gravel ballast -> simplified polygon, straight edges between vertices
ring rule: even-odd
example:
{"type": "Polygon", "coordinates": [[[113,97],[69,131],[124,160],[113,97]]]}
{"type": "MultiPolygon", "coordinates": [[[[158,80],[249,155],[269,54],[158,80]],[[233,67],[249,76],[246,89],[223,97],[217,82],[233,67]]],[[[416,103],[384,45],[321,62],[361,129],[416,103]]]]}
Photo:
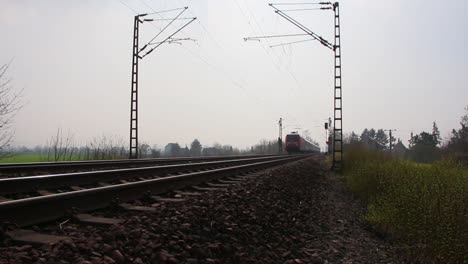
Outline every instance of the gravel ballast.
{"type": "Polygon", "coordinates": [[[35,227],[39,232],[72,237],[72,242],[40,246],[16,245],[3,236],[0,248],[0,263],[394,263],[398,262],[391,246],[368,230],[362,218],[364,209],[343,186],[341,179],[327,171],[322,155],[307,159],[292,163],[241,181],[226,188],[202,193],[198,196],[184,196],[185,201],[175,203],[144,200],[134,204],[157,207],[156,212],[130,212],[117,207],[104,210],[93,214],[124,219],[124,224],[112,226],[88,226],[72,220],[65,223],[35,227]]]}

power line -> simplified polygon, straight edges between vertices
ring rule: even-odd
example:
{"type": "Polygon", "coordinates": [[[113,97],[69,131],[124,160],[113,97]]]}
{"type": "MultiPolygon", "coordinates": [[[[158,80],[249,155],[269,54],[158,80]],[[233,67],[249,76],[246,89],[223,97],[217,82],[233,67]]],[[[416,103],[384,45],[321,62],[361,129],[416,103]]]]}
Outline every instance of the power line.
{"type": "Polygon", "coordinates": [[[288,45],[300,43],[305,42],[312,41],[316,39],[306,39],[308,40],[303,40],[291,42],[278,44],[270,46],[270,48],[283,46],[288,45]]]}
{"type": "Polygon", "coordinates": [[[125,6],[136,14],[138,14],[138,12],[136,11],[121,0],[118,0],[121,4],[125,6]]]}
{"type": "MultiPolygon", "coordinates": [[[[276,64],[275,60],[274,59],[271,55],[269,51],[264,45],[265,44],[261,43],[262,48],[264,49],[267,54],[272,60],[278,71],[281,72],[281,64],[283,64],[279,56],[273,51],[271,52],[275,58],[277,60],[278,60],[279,64],[276,64]]],[[[265,34],[253,13],[251,11],[248,4],[244,1],[245,5],[247,8],[247,10],[257,26],[259,31],[261,34],[265,35],[265,34]]],[[[283,67],[293,80],[296,86],[300,90],[301,87],[297,79],[297,78],[290,68],[286,66],[283,67]]],[[[272,46],[267,37],[266,41],[268,46],[272,46]]],[[[243,12],[241,8],[239,3],[235,0],[238,5],[239,9],[243,12]]],[[[250,22],[248,24],[253,28],[250,22]]],[[[253,32],[255,35],[255,30],[253,30],[253,32]]],[[[244,15],[246,17],[247,21],[249,19],[244,15]]],[[[298,92],[293,88],[295,91],[293,92],[298,92]]]]}
{"type": "MultiPolygon", "coordinates": [[[[254,94],[250,93],[248,89],[240,82],[216,63],[212,60],[211,62],[200,54],[196,52],[185,46],[182,46],[189,54],[199,60],[213,70],[217,72],[227,80],[235,87],[242,90],[245,96],[249,98],[253,99],[259,103],[264,104],[263,100],[254,94]]],[[[198,20],[197,20],[202,28],[206,33],[220,49],[225,50],[221,44],[217,41],[203,24],[198,20]]],[[[161,12],[157,12],[150,6],[147,3],[140,0],[142,3],[157,15],[161,17],[159,14],[161,12]]],[[[159,30],[159,34],[164,30],[151,23],[153,21],[148,21],[151,25],[159,30]]],[[[134,13],[138,14],[134,9],[119,0],[122,4],[134,12],[134,13]]],[[[290,73],[295,82],[298,87],[299,85],[297,79],[290,73]]],[[[197,43],[197,45],[200,49],[204,50],[204,48],[197,43]]],[[[269,53],[265,47],[263,47],[267,54],[269,55],[269,53]]],[[[195,15],[189,8],[188,12],[195,15]]],[[[171,43],[174,41],[166,41],[166,43],[171,43]]],[[[279,72],[281,67],[277,66],[279,72]]],[[[206,56],[210,57],[209,52],[206,56]]],[[[152,43],[154,44],[160,44],[159,43],[152,43]]],[[[175,9],[169,9],[173,11],[175,9]]]]}

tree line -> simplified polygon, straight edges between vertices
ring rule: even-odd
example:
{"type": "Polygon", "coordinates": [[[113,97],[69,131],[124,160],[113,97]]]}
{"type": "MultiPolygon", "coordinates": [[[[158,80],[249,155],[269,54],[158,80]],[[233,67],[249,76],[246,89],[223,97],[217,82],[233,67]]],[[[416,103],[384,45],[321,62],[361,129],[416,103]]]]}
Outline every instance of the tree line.
{"type": "Polygon", "coordinates": [[[347,147],[359,145],[359,146],[384,151],[389,151],[402,157],[411,159],[418,162],[432,162],[440,159],[444,157],[452,157],[468,161],[468,105],[460,121],[460,127],[452,130],[450,137],[444,142],[441,137],[439,129],[435,121],[433,122],[432,131],[423,131],[418,134],[411,132],[407,147],[403,143],[401,139],[392,138],[382,129],[364,129],[359,137],[354,131],[344,137],[344,141],[347,147]]]}
{"type": "MultiPolygon", "coordinates": [[[[14,155],[20,153],[34,153],[40,156],[40,161],[61,161],[84,160],[98,160],[127,159],[129,155],[127,142],[118,136],[108,136],[104,135],[93,138],[83,145],[77,144],[72,133],[64,133],[62,129],[58,129],[54,136],[50,137],[47,141],[45,145],[39,145],[32,148],[24,146],[9,148],[10,155],[14,155]]],[[[278,154],[278,144],[277,140],[261,140],[256,144],[248,148],[240,149],[232,146],[215,143],[210,146],[203,146],[199,140],[195,138],[190,144],[183,147],[178,143],[167,143],[164,148],[160,148],[156,145],[151,145],[145,142],[139,143],[139,158],[177,157],[219,156],[231,155],[271,154],[278,154]]]]}

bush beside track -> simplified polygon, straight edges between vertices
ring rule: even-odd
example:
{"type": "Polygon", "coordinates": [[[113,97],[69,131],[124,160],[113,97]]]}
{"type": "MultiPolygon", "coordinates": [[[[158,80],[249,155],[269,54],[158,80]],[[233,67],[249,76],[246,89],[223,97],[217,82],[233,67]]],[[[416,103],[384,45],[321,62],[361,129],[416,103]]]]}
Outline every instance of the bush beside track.
{"type": "Polygon", "coordinates": [[[412,262],[422,262],[461,263],[468,258],[468,238],[467,234],[468,220],[468,170],[455,162],[443,161],[433,164],[420,164],[396,158],[386,153],[378,152],[355,148],[346,152],[346,161],[344,173],[349,188],[361,198],[368,203],[368,212],[366,218],[374,227],[401,242],[402,246],[410,257],[412,262]]]}

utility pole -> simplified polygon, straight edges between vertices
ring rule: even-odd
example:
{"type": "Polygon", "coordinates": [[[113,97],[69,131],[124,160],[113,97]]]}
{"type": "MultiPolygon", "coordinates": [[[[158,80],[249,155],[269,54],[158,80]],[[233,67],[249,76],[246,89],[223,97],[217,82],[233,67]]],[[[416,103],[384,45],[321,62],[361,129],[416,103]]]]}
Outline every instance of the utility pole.
{"type": "Polygon", "coordinates": [[[283,152],[282,135],[282,118],[280,118],[278,123],[279,125],[279,129],[278,146],[278,152],[281,154],[283,152]]]}
{"type": "Polygon", "coordinates": [[[383,131],[389,131],[389,149],[391,153],[392,151],[392,147],[393,145],[392,146],[393,141],[392,143],[393,140],[392,131],[398,131],[395,129],[387,129],[383,131]]]}
{"type": "Polygon", "coordinates": [[[146,14],[139,14],[134,17],[134,32],[133,37],[132,60],[131,96],[130,117],[130,138],[129,159],[138,159],[139,155],[138,150],[138,79],[138,61],[148,55],[161,45],[165,43],[179,43],[176,41],[187,40],[189,39],[176,39],[172,37],[196,19],[195,17],[189,18],[178,18],[188,7],[180,8],[146,14]],[[154,37],[145,45],[139,50],[139,25],[140,23],[156,21],[157,20],[170,20],[170,22],[154,37]],[[171,25],[174,21],[180,19],[190,20],[162,41],[158,42],[153,42],[157,37],[171,25]],[[146,15],[158,14],[166,12],[176,11],[177,10],[182,10],[175,18],[169,19],[143,19],[146,15]],[[156,45],[143,55],[141,52],[151,45],[156,45]]]}
{"type": "Polygon", "coordinates": [[[297,43],[314,40],[318,41],[324,46],[328,48],[334,52],[334,120],[332,136],[332,141],[330,145],[333,153],[333,160],[332,169],[337,171],[342,169],[343,163],[343,131],[342,100],[341,57],[340,15],[339,10],[339,3],[323,2],[308,3],[281,3],[269,4],[275,11],[275,13],[279,15],[292,24],[304,32],[306,34],[290,34],[250,37],[244,38],[245,41],[250,40],[255,40],[285,37],[295,37],[305,35],[312,38],[271,46],[269,47],[275,47],[297,43]],[[287,12],[298,11],[307,11],[310,10],[334,10],[334,44],[332,44],[287,14],[287,12]],[[276,6],[290,6],[294,5],[294,9],[285,9],[281,10],[276,6]],[[301,5],[307,5],[307,8],[296,8],[301,5]],[[316,5],[316,8],[308,8],[312,5],[316,5]]]}

